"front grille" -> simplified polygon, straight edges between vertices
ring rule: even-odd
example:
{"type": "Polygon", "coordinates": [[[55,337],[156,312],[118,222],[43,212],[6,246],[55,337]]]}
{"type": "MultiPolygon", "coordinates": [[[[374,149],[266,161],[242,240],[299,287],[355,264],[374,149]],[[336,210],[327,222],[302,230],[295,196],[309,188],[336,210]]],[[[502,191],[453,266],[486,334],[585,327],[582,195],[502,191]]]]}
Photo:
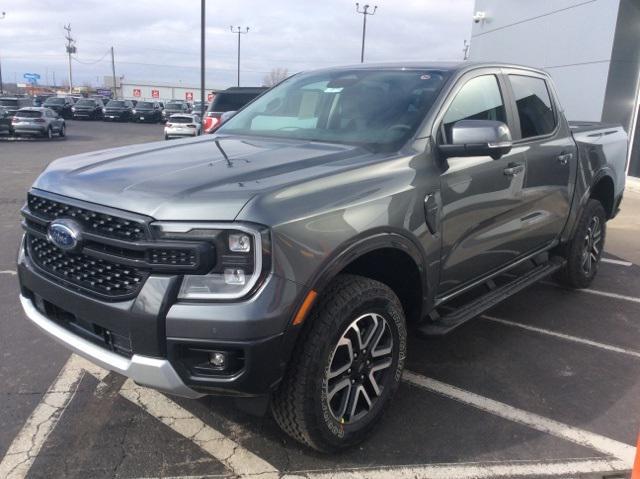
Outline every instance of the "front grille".
{"type": "Polygon", "coordinates": [[[60,197],[48,193],[42,196],[30,193],[26,205],[22,212],[24,217],[23,226],[27,232],[27,252],[36,267],[59,280],[63,285],[106,300],[115,301],[131,298],[138,294],[147,277],[152,273],[203,274],[210,272],[216,262],[216,252],[214,246],[208,241],[161,240],[152,238],[149,226],[150,218],[110,208],[106,208],[60,197]],[[52,221],[64,218],[73,219],[79,228],[79,245],[71,252],[60,249],[50,242],[47,235],[49,225],[52,221]]]}
{"type": "Polygon", "coordinates": [[[94,211],[30,194],[28,196],[28,207],[31,213],[46,220],[53,220],[62,217],[72,218],[81,224],[89,232],[93,232],[100,235],[123,240],[132,241],[143,240],[146,236],[146,229],[143,222],[136,221],[94,211]]]}
{"type": "Polygon", "coordinates": [[[110,297],[118,297],[135,295],[139,290],[147,277],[148,273],[113,262],[97,259],[84,254],[64,252],[47,241],[30,235],[28,239],[29,255],[36,265],[46,272],[60,279],[87,291],[110,297]]]}

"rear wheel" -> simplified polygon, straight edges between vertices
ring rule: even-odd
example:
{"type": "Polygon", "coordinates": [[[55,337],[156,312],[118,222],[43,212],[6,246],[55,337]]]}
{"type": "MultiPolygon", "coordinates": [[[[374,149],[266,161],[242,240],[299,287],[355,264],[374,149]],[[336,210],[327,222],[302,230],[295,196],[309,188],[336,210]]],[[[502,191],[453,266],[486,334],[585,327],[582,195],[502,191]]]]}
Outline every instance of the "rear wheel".
{"type": "Polygon", "coordinates": [[[51,127],[48,127],[46,131],[43,133],[43,137],[47,138],[48,139],[52,139],[53,137],[53,132],[51,127]]]}
{"type": "Polygon", "coordinates": [[[601,203],[591,198],[585,207],[576,229],[573,239],[565,246],[564,256],[567,261],[566,266],[557,274],[557,279],[562,283],[573,288],[587,288],[595,277],[603,251],[606,233],[606,213],[601,203]]]}
{"type": "Polygon", "coordinates": [[[330,286],[306,321],[307,325],[299,340],[284,379],[272,402],[272,412],[279,426],[293,438],[317,450],[327,452],[350,447],[364,440],[379,421],[397,389],[400,381],[406,353],[406,330],[404,314],[398,298],[386,285],[364,277],[342,274],[330,286]]]}

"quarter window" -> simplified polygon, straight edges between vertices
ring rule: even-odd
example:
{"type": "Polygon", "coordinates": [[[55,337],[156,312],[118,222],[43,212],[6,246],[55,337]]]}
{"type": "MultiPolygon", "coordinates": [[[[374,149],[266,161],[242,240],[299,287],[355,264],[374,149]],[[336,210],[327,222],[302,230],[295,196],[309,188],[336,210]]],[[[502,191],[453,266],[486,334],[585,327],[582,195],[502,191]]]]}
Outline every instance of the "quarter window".
{"type": "Polygon", "coordinates": [[[449,141],[451,137],[451,128],[457,121],[464,120],[490,120],[506,122],[506,116],[504,102],[500,90],[497,79],[494,75],[484,75],[472,79],[467,82],[458,93],[446,112],[443,122],[446,141],[449,141]]]}
{"type": "Polygon", "coordinates": [[[555,129],[555,117],[549,92],[545,80],[539,78],[520,75],[510,75],[509,77],[516,102],[518,115],[520,120],[521,134],[522,139],[549,134],[555,129]]]}

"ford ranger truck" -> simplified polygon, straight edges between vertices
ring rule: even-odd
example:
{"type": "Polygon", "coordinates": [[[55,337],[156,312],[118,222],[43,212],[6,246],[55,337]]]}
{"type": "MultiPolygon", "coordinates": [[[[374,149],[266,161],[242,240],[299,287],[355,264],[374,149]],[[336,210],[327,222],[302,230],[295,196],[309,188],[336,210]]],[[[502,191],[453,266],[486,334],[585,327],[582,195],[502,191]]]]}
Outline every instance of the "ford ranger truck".
{"type": "Polygon", "coordinates": [[[550,274],[569,287],[586,288],[596,275],[604,245],[607,221],[617,214],[624,190],[627,137],[621,126],[567,122],[550,77],[545,72],[522,66],[463,62],[362,65],[299,73],[248,104],[212,135],[194,139],[136,145],[68,157],[52,162],[33,184],[22,212],[25,233],[18,260],[22,304],[27,318],[77,354],[148,387],[191,399],[216,394],[251,399],[269,409],[286,434],[319,451],[336,451],[366,439],[397,392],[407,353],[407,335],[438,336],[445,335],[504,299],[550,274]]]}

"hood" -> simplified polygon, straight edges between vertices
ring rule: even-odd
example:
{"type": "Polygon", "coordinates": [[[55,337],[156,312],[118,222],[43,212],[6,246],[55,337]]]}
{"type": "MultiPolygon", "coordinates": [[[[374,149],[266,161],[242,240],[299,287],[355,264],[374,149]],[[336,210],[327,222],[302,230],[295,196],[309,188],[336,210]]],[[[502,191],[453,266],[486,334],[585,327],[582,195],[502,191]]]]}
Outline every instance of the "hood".
{"type": "Polygon", "coordinates": [[[366,153],[363,149],[352,146],[285,140],[209,136],[202,138],[137,145],[73,156],[53,161],[34,183],[35,188],[86,201],[143,214],[161,220],[232,221],[251,198],[265,190],[269,190],[334,172],[349,166],[349,160],[366,153]]]}

